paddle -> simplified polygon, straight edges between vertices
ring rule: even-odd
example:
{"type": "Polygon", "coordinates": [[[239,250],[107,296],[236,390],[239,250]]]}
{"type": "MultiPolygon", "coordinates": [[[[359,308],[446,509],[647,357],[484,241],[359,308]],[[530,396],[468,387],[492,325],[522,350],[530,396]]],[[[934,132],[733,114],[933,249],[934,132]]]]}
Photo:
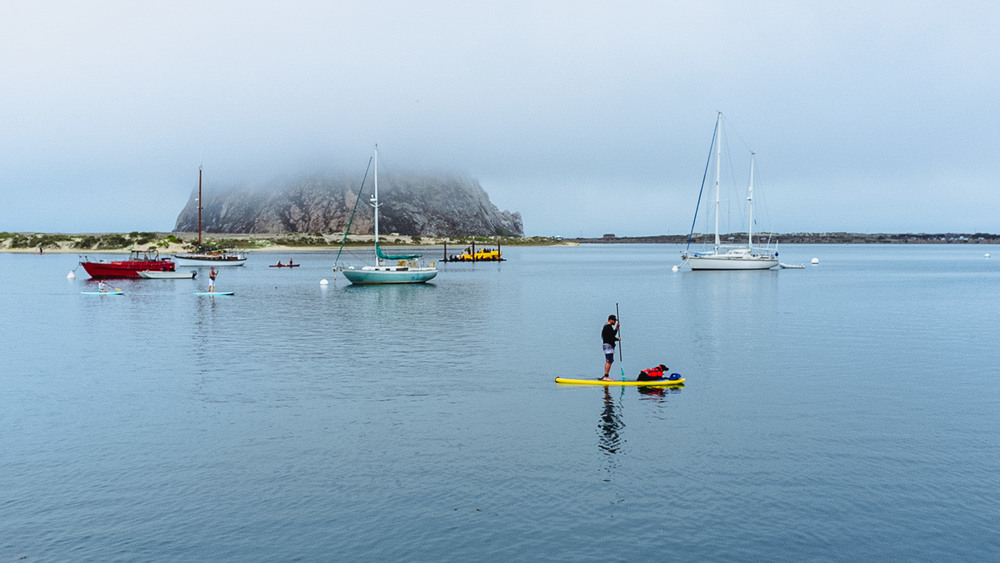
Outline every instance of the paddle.
{"type": "Polygon", "coordinates": [[[618,324],[617,331],[619,340],[618,345],[620,364],[622,381],[625,381],[625,373],[623,363],[623,357],[620,330],[620,316],[619,305],[620,304],[616,303],[616,317],[618,324]]]}

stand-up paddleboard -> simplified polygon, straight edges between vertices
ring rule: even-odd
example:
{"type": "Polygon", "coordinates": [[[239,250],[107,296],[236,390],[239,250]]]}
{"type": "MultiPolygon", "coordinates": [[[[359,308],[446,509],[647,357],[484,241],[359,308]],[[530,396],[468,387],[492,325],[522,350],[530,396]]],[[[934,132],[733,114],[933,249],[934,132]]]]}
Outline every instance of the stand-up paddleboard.
{"type": "Polygon", "coordinates": [[[199,296],[231,296],[235,293],[231,291],[225,292],[221,292],[218,291],[214,292],[195,292],[194,295],[199,296]]]}
{"type": "Polygon", "coordinates": [[[686,379],[682,378],[673,380],[663,379],[659,380],[643,381],[627,380],[629,381],[614,380],[608,381],[597,379],[573,379],[556,377],[554,381],[558,384],[587,385],[622,386],[641,386],[645,387],[658,386],[670,386],[683,385],[686,379]]]}
{"type": "Polygon", "coordinates": [[[111,290],[109,291],[102,291],[104,292],[98,291],[84,291],[80,294],[87,295],[122,295],[125,293],[120,290],[111,290]]]}

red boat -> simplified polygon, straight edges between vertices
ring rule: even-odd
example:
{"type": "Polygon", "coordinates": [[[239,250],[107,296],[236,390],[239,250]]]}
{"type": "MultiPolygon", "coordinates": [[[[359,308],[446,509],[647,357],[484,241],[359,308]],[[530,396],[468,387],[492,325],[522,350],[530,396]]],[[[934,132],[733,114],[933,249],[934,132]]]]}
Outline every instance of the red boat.
{"type": "Polygon", "coordinates": [[[81,257],[80,263],[90,276],[95,279],[118,278],[140,278],[138,271],[151,271],[158,272],[175,271],[175,263],[168,259],[160,258],[157,249],[143,250],[131,250],[128,260],[108,261],[91,261],[85,256],[81,257]]]}

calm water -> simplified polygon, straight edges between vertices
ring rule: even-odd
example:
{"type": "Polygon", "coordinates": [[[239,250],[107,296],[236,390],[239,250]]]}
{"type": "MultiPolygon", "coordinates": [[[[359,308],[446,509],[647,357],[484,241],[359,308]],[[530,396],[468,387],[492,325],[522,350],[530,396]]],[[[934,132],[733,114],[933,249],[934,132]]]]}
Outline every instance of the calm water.
{"type": "Polygon", "coordinates": [[[246,267],[222,271],[217,287],[237,292],[230,298],[193,296],[208,280],[114,281],[127,295],[94,297],[79,293],[95,286],[81,269],[68,281],[76,255],[0,255],[2,330],[0,392],[0,560],[562,560],[987,560],[1000,553],[1000,415],[1000,291],[1000,248],[979,246],[785,246],[784,263],[822,262],[802,270],[736,273],[672,272],[679,247],[597,245],[572,248],[509,248],[505,264],[445,265],[433,285],[405,287],[351,287],[331,273],[332,254],[253,254],[246,267]],[[598,331],[620,303],[625,371],[633,378],[638,370],[663,362],[689,379],[686,387],[659,395],[626,389],[556,386],[554,376],[598,377],[604,368],[598,331]],[[265,267],[290,256],[304,265],[293,270],[265,267]]]}

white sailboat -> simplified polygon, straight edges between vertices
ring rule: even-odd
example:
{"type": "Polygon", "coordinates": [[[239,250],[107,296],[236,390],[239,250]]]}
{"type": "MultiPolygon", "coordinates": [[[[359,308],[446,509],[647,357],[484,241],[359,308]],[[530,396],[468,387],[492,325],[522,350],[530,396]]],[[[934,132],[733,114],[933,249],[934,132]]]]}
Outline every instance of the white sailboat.
{"type": "Polygon", "coordinates": [[[197,251],[193,253],[179,254],[173,255],[174,261],[179,267],[203,267],[242,266],[246,262],[247,257],[245,252],[220,249],[208,249],[202,246],[202,170],[199,166],[198,207],[198,236],[197,251]]]}
{"type": "Polygon", "coordinates": [[[353,284],[401,284],[424,283],[434,278],[439,273],[432,262],[429,267],[423,267],[419,265],[419,254],[396,255],[387,255],[382,252],[379,243],[379,217],[377,144],[374,155],[374,185],[373,194],[370,201],[374,209],[374,236],[376,256],[374,265],[359,268],[349,267],[342,270],[345,277],[353,284]],[[389,264],[392,260],[396,264],[389,264]]]}
{"type": "MultiPolygon", "coordinates": [[[[719,223],[721,155],[722,113],[719,111],[713,141],[716,153],[714,246],[709,250],[694,252],[689,251],[694,230],[694,221],[688,240],[688,246],[682,253],[682,259],[694,270],[767,270],[779,266],[776,248],[755,247],[753,240],[753,190],[755,154],[751,153],[750,179],[747,198],[749,205],[749,216],[748,237],[746,245],[735,244],[723,245],[720,240],[719,223]]],[[[695,218],[697,220],[697,206],[695,218]]]]}

